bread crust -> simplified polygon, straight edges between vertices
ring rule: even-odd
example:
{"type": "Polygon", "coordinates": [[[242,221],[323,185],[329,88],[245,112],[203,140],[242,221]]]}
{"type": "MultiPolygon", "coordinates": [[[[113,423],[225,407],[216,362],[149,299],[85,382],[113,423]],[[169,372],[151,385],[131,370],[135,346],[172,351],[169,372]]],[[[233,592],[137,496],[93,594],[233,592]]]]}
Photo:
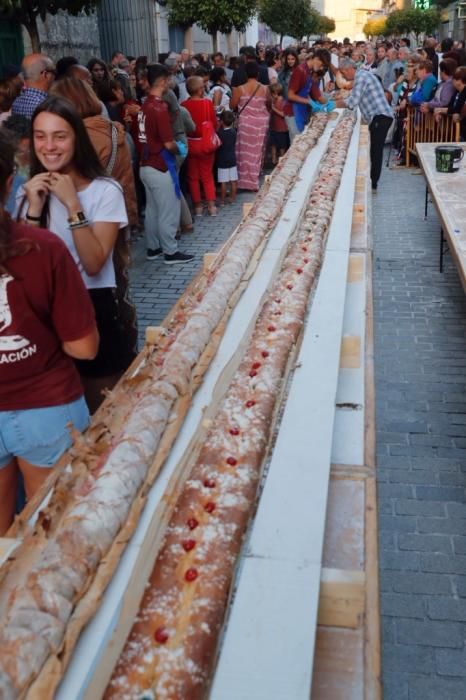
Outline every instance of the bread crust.
{"type": "MultiPolygon", "coordinates": [[[[37,540],[38,551],[33,565],[16,585],[9,598],[7,614],[0,627],[0,688],[6,698],[13,700],[22,696],[37,678],[47,690],[47,697],[51,697],[78,635],[77,629],[86,623],[85,615],[76,623],[72,635],[67,635],[73,612],[93,582],[100,567],[106,567],[106,559],[123,528],[129,538],[127,524],[133,506],[147,481],[149,468],[166,431],[170,429],[169,420],[176,405],[190,395],[193,389],[193,374],[243,277],[257,248],[270,231],[271,224],[280,214],[285,196],[290,189],[309,150],[316,142],[326,126],[327,118],[321,115],[290,151],[290,157],[283,160],[267,188],[259,194],[253,207],[213,271],[208,274],[203,289],[192,302],[188,314],[179,314],[155,357],[148,357],[142,382],[128,404],[126,416],[117,435],[113,435],[102,454],[93,455],[92,468],[79,475],[79,484],[69,476],[59,481],[42,519],[48,525],[37,540]],[[48,674],[47,663],[51,669],[49,679],[37,677],[48,674]],[[65,640],[68,646],[63,654],[65,640]]],[[[20,547],[15,553],[16,560],[22,556],[20,547]]],[[[120,541],[120,555],[125,543],[120,541]]]]}
{"type": "Polygon", "coordinates": [[[135,700],[150,688],[158,700],[199,700],[205,697],[210,681],[232,581],[243,538],[253,510],[277,402],[290,354],[299,337],[323,260],[326,238],[354,124],[354,116],[346,114],[336,129],[323,159],[320,172],[281,268],[258,316],[248,347],[214,418],[203,446],[181,493],[167,531],[165,540],[148,583],[139,613],[104,696],[105,700],[135,700]]]}

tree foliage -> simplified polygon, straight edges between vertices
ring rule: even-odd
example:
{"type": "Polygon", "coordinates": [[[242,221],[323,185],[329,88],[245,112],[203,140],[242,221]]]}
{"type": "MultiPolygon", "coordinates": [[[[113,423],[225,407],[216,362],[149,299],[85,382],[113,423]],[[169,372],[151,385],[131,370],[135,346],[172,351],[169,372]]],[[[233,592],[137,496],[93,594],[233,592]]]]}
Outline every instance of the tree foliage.
{"type": "Polygon", "coordinates": [[[319,32],[319,21],[321,17],[317,11],[311,8],[310,0],[290,0],[284,5],[283,0],[259,0],[259,19],[270,27],[270,29],[280,35],[280,37],[287,36],[293,37],[299,41],[303,36],[307,36],[319,32]]]}
{"type": "Polygon", "coordinates": [[[45,21],[47,13],[54,15],[60,10],[65,10],[73,15],[77,15],[80,11],[90,12],[94,9],[99,0],[0,0],[0,12],[8,18],[18,22],[24,26],[30,35],[33,51],[40,52],[40,43],[37,24],[37,17],[45,21]]]}
{"type": "Polygon", "coordinates": [[[451,0],[432,0],[432,5],[435,7],[442,8],[446,8],[451,2],[451,0]]]}
{"type": "Polygon", "coordinates": [[[324,35],[327,35],[335,31],[336,27],[334,19],[321,14],[319,18],[319,23],[318,32],[324,35]]]}
{"type": "Polygon", "coordinates": [[[245,30],[257,10],[257,0],[169,0],[168,5],[170,25],[176,24],[187,27],[197,23],[200,27],[213,36],[218,32],[227,34],[234,29],[241,32],[245,30]]]}
{"type": "Polygon", "coordinates": [[[368,37],[384,35],[386,32],[387,16],[381,16],[375,18],[369,19],[364,26],[363,29],[364,34],[368,37]]]}
{"type": "Polygon", "coordinates": [[[413,32],[417,37],[421,34],[431,34],[439,24],[440,18],[439,10],[436,8],[422,9],[418,7],[394,11],[388,16],[386,24],[386,33],[393,35],[401,35],[413,32]]]}

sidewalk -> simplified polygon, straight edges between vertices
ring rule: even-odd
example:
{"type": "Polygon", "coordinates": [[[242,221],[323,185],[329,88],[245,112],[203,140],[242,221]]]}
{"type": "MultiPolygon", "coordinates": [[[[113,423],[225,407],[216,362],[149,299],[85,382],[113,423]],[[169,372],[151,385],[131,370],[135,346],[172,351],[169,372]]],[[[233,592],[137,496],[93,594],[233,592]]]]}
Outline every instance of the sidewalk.
{"type": "Polygon", "coordinates": [[[206,215],[194,218],[194,233],[184,234],[179,243],[180,250],[195,255],[195,259],[191,263],[166,266],[161,258],[151,261],[146,260],[146,247],[144,237],[132,245],[133,264],[130,273],[130,280],[133,300],[136,305],[138,314],[139,348],[144,344],[145,328],[149,325],[159,325],[193,278],[202,268],[204,254],[215,252],[233,231],[242,218],[242,205],[246,202],[253,201],[255,193],[244,192],[239,194],[235,203],[218,209],[218,216],[212,217],[206,215]]]}
{"type": "Polygon", "coordinates": [[[384,700],[465,700],[466,696],[466,555],[466,299],[450,256],[446,254],[444,274],[438,272],[439,244],[439,225],[433,206],[429,205],[428,220],[424,221],[424,177],[405,169],[388,169],[384,167],[378,193],[373,197],[375,341],[381,606],[383,617],[383,652],[384,700]]]}

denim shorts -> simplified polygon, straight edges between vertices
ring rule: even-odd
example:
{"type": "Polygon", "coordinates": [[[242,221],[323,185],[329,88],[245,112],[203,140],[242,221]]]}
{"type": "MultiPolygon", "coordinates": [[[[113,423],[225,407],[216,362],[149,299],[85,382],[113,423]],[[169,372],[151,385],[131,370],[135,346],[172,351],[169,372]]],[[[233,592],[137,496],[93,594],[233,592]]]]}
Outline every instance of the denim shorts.
{"type": "Polygon", "coordinates": [[[9,462],[16,457],[22,458],[34,466],[50,468],[72,444],[70,425],[81,432],[89,425],[89,413],[84,396],[72,402],[64,405],[43,408],[12,411],[0,411],[0,469],[6,467],[9,462]]]}

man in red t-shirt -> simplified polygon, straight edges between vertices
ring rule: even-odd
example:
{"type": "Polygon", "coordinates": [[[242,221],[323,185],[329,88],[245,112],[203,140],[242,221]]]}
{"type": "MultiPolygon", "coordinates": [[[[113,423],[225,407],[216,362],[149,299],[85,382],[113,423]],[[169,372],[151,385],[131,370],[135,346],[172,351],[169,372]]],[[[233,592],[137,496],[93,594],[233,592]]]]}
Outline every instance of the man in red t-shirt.
{"type": "Polygon", "coordinates": [[[290,142],[299,133],[303,131],[304,127],[308,121],[312,111],[309,102],[310,99],[320,103],[325,104],[327,100],[322,95],[318,85],[318,81],[314,79],[313,74],[324,69],[325,63],[321,56],[317,55],[308,55],[307,59],[293,70],[288,89],[287,102],[285,109],[285,116],[289,130],[290,142]]]}
{"type": "Polygon", "coordinates": [[[180,151],[174,135],[167,105],[161,98],[168,88],[169,70],[160,64],[150,64],[147,69],[147,76],[150,87],[149,94],[138,117],[139,129],[139,139],[142,149],[140,176],[146,191],[145,233],[147,244],[147,259],[152,260],[163,254],[165,264],[188,263],[195,257],[179,251],[176,236],[180,223],[181,199],[175,157],[180,151]]]}

